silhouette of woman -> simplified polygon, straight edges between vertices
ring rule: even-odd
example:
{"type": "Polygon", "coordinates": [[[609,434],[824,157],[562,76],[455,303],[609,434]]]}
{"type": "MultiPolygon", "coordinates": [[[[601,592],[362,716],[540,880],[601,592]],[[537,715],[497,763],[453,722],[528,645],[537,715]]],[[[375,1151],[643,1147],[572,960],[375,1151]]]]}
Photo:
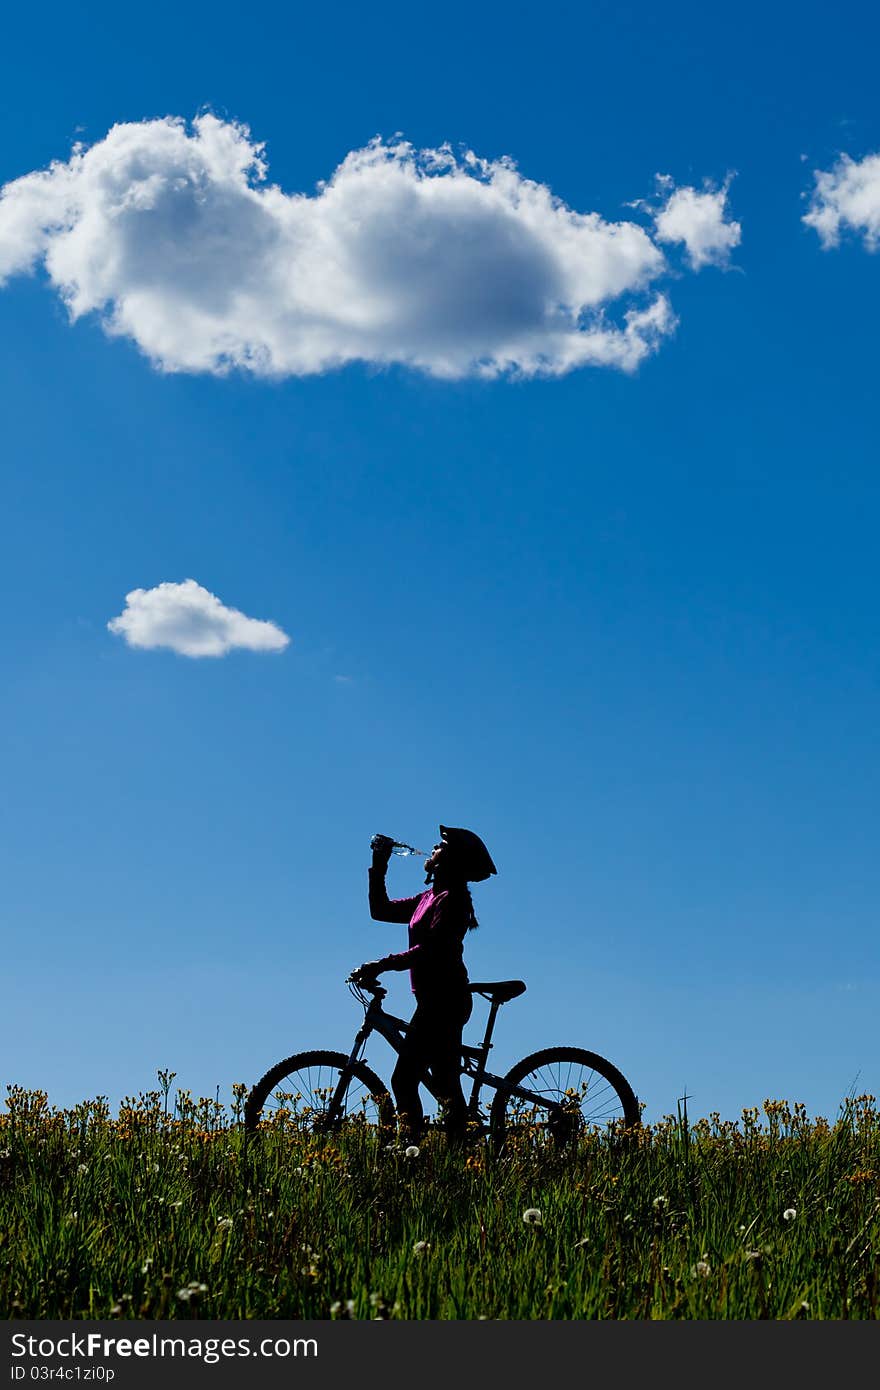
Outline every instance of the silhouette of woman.
{"type": "Polygon", "coordinates": [[[478,925],[468,884],[486,879],[497,871],[484,842],[470,830],[440,826],[440,841],[425,862],[427,891],[413,897],[389,900],[384,881],[394,842],[389,837],[375,836],[372,842],[373,858],[369,873],[369,903],[372,919],[409,925],[409,949],[361,965],[352,977],[357,983],[374,982],[382,971],[408,969],[417,1006],[407,1029],[405,1045],[392,1075],[392,1086],[401,1127],[408,1140],[417,1141],[424,1121],[419,1089],[428,1067],[432,1073],[434,1093],[443,1106],[446,1133],[452,1143],[462,1140],[468,1115],[460,1081],[462,1030],[472,1011],[472,997],[463,956],[464,934],[478,925]]]}

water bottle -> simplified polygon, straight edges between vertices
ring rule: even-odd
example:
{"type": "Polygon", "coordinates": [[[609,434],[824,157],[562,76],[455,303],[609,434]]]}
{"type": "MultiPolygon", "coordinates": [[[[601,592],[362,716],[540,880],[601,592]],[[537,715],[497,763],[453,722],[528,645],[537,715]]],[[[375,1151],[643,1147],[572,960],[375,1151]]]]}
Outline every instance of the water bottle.
{"type": "MultiPolygon", "coordinates": [[[[422,850],[392,839],[391,849],[394,854],[404,856],[417,855],[423,857],[427,857],[426,852],[422,850]]],[[[384,841],[392,838],[376,834],[371,838],[371,848],[375,848],[384,841]]]]}

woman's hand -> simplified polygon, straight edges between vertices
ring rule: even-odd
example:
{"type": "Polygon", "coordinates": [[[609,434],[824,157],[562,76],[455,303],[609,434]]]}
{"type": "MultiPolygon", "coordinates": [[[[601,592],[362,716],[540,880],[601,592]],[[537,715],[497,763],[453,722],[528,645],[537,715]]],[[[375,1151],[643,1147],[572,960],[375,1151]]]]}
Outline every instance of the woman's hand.
{"type": "Polygon", "coordinates": [[[394,842],[392,838],[381,834],[375,834],[371,841],[371,845],[374,868],[387,869],[393,849],[394,842]]]}
{"type": "Polygon", "coordinates": [[[375,984],[383,967],[383,963],[377,960],[367,962],[356,968],[351,974],[350,978],[354,984],[363,986],[369,984],[375,984]]]}

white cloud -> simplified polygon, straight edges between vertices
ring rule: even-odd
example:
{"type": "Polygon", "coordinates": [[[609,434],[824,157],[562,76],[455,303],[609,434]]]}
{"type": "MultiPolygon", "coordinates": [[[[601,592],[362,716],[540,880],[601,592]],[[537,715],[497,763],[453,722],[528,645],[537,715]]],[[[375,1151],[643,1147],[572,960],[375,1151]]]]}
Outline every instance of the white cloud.
{"type": "MultiPolygon", "coordinates": [[[[730,253],[741,241],[741,223],[727,219],[727,203],[730,178],[720,188],[698,191],[690,186],[673,189],[662,208],[654,214],[657,240],[664,244],[681,243],[685,246],[689,264],[695,272],[708,265],[725,266],[729,263],[730,253]]],[[[657,175],[658,187],[665,190],[673,186],[669,177],[657,175]]]]}
{"type": "MultiPolygon", "coordinates": [[[[588,363],[633,370],[676,326],[669,302],[651,286],[669,269],[663,253],[642,225],[573,211],[542,185],[524,178],[508,158],[490,162],[443,148],[418,152],[405,142],[371,144],[350,154],[314,195],[288,194],[267,183],[264,151],[245,127],[204,114],[190,125],[173,118],[116,125],[92,148],[75,147],[71,158],[8,183],[0,195],[0,280],[42,266],[74,318],[98,312],[108,333],[129,337],[162,370],[222,373],[236,366],[267,377],[323,372],[352,361],[407,364],[436,376],[559,375],[588,363]]],[[[694,266],[720,260],[739,239],[739,224],[723,222],[725,190],[700,195],[684,188],[673,195],[657,222],[660,239],[684,241],[694,266]]]]}
{"type": "Polygon", "coordinates": [[[221,656],[238,647],[254,651],[280,651],[289,644],[290,638],[274,623],[250,618],[239,611],[225,606],[219,599],[191,578],[179,583],[164,582],[149,590],[135,589],[127,594],[124,612],[106,624],[109,630],[122,636],[129,646],[145,649],[167,648],[187,657],[221,656]]]}
{"type": "Polygon", "coordinates": [[[802,221],[816,231],[825,250],[839,245],[842,230],[849,230],[861,235],[867,250],[875,251],[880,243],[880,154],[868,155],[860,161],[855,161],[843,153],[830,171],[814,171],[815,185],[809,209],[802,221]]]}

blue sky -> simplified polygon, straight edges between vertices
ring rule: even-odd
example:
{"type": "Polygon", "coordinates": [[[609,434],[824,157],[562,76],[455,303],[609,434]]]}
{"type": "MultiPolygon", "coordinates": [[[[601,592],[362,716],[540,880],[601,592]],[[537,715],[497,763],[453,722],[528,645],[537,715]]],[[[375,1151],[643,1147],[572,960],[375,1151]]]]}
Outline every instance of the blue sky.
{"type": "MultiPolygon", "coordinates": [[[[870,156],[880,150],[875,19],[865,10],[744,6],[734,21],[698,6],[447,6],[440,16],[407,9],[170,8],[141,13],[72,5],[9,15],[0,94],[0,185],[69,160],[74,142],[100,151],[111,127],[208,113],[263,143],[268,185],[318,201],[317,184],[376,137],[514,162],[522,180],[547,187],[566,208],[632,227],[638,263],[623,292],[536,340],[552,369],[438,370],[451,353],[501,354],[503,312],[532,284],[531,240],[509,275],[509,297],[480,298],[508,264],[490,241],[426,219],[429,268],[459,256],[428,308],[418,278],[404,285],[396,212],[333,305],[333,330],[320,344],[303,316],[284,318],[283,370],[179,368],[204,345],[187,312],[190,276],[213,315],[244,265],[260,326],[278,297],[263,260],[235,254],[221,210],[196,232],[171,218],[161,256],[148,220],[124,244],[98,238],[75,275],[117,273],[119,292],[160,285],[164,318],[130,299],[129,331],[109,335],[92,309],[72,323],[30,230],[0,225],[0,246],[19,258],[1,290],[3,662],[0,911],[5,941],[0,1040],[3,1080],[46,1089],[54,1103],[137,1093],[167,1066],[197,1095],[254,1080],[277,1058],[305,1047],[347,1047],[359,1018],[342,982],[352,965],[403,945],[399,928],[371,923],[365,902],[369,838],[377,829],[429,848],[439,822],[471,826],[486,839],[500,874],[474,891],[481,928],[466,943],[472,978],[525,978],[529,992],[502,1010],[493,1057],[500,1068],[549,1043],[582,1044],[615,1060],[657,1119],[688,1089],[692,1111],[736,1117],[743,1106],[782,1096],[830,1116],[851,1087],[878,1093],[878,761],[876,345],[880,282],[870,234],[880,215],[870,156]],[[106,625],[126,611],[126,594],[192,579],[226,606],[288,635],[286,647],[201,657],[133,646],[106,625]],[[692,243],[661,241],[656,216],[673,189],[724,190],[723,225],[741,236],[695,269],[692,243]],[[603,323],[618,354],[626,311],[643,312],[661,294],[675,319],[634,364],[561,367],[556,357],[603,323]],[[321,356],[349,351],[338,324],[360,322],[374,296],[397,315],[394,341],[371,327],[341,367],[321,356]],[[801,220],[815,204],[815,170],[833,178],[824,206],[840,245],[801,220]],[[862,175],[858,201],[837,159],[845,152],[862,175]],[[160,329],[168,349],[163,371],[148,344],[160,329]]],[[[542,271],[557,284],[572,271],[551,214],[541,223],[542,271]]],[[[392,860],[390,890],[407,896],[422,885],[417,861],[392,860]]],[[[368,1059],[386,1077],[392,1060],[380,1041],[368,1059]]],[[[407,1008],[407,983],[396,976],[391,1003],[407,1008]]]]}

